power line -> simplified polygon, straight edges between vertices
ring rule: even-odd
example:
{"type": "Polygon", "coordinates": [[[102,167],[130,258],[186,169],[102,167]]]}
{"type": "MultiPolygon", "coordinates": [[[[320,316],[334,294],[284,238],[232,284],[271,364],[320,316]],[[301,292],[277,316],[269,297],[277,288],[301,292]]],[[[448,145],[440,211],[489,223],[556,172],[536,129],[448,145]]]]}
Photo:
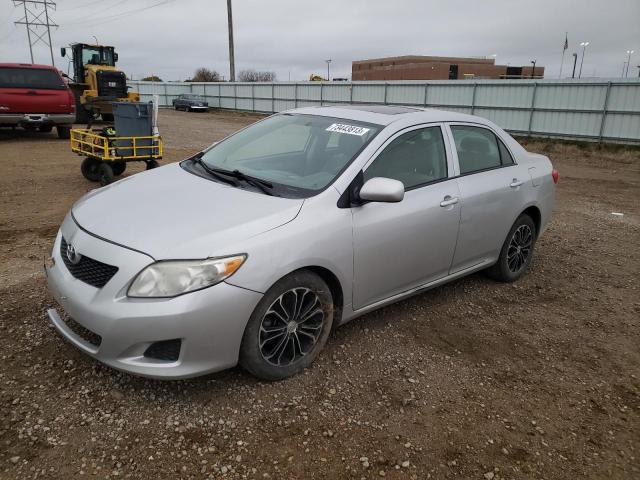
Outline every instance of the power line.
{"type": "Polygon", "coordinates": [[[49,46],[52,65],[55,65],[50,31],[51,27],[58,27],[58,25],[51,22],[49,15],[49,7],[56,9],[56,3],[49,0],[13,0],[14,6],[22,5],[24,10],[24,16],[20,20],[13,22],[17,25],[25,25],[26,27],[30,53],[31,63],[34,63],[33,50],[33,46],[41,42],[49,46]],[[39,27],[43,27],[46,29],[40,33],[39,27]],[[42,10],[38,11],[40,7],[42,10]]]}
{"type": "Polygon", "coordinates": [[[85,22],[81,22],[86,26],[91,27],[114,21],[127,16],[133,13],[136,13],[158,7],[163,5],[169,3],[176,1],[177,0],[163,0],[148,6],[121,12],[116,14],[98,19],[95,21],[89,20],[85,22]]]}
{"type": "Polygon", "coordinates": [[[69,21],[64,21],[65,25],[71,25],[80,23],[84,23],[84,20],[89,19],[98,15],[126,2],[128,0],[121,0],[106,8],[93,11],[91,13],[75,18],[70,19],[69,21]]]}

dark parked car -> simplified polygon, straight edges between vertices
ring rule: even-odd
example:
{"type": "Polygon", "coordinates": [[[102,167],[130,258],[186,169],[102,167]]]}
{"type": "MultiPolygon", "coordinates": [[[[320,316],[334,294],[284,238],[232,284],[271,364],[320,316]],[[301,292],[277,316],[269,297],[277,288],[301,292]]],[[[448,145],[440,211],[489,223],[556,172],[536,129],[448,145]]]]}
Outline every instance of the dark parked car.
{"type": "Polygon", "coordinates": [[[59,138],[69,138],[70,129],[75,119],[75,100],[71,91],[56,68],[48,65],[44,65],[9,63],[0,63],[0,127],[15,127],[20,126],[28,130],[38,130],[42,132],[50,132],[55,125],[59,138]]]}
{"type": "Polygon", "coordinates": [[[176,110],[195,111],[204,111],[208,110],[208,102],[202,97],[196,94],[181,94],[179,97],[173,100],[173,105],[176,110]]]}

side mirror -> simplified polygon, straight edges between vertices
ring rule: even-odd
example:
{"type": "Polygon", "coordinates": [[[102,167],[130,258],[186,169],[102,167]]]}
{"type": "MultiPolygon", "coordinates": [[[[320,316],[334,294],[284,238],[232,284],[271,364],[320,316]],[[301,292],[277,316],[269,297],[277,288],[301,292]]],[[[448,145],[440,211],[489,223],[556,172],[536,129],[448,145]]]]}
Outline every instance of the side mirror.
{"type": "Polygon", "coordinates": [[[402,201],[404,197],[405,189],[404,184],[400,181],[388,178],[376,177],[367,181],[360,190],[359,195],[361,200],[375,202],[394,203],[402,201]]]}
{"type": "Polygon", "coordinates": [[[113,59],[114,57],[114,63],[117,62],[118,62],[118,53],[114,52],[113,59]]]}
{"type": "Polygon", "coordinates": [[[60,52],[61,56],[64,57],[66,56],[66,49],[65,47],[61,47],[60,52]]]}

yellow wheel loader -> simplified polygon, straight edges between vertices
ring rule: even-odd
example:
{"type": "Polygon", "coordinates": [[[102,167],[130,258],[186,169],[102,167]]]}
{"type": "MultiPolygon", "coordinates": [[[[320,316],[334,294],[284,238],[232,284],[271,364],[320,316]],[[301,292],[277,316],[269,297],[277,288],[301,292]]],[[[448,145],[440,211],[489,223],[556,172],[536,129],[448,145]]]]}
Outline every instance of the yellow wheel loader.
{"type": "MultiPolygon", "coordinates": [[[[88,123],[99,115],[106,121],[113,121],[112,102],[139,102],[139,93],[128,91],[125,74],[115,66],[119,56],[112,46],[92,45],[81,43],[70,44],[71,56],[71,62],[73,66],[73,77],[69,84],[76,100],[76,123],[88,123]]],[[[66,56],[67,50],[64,46],[61,50],[62,57],[66,56]]]]}

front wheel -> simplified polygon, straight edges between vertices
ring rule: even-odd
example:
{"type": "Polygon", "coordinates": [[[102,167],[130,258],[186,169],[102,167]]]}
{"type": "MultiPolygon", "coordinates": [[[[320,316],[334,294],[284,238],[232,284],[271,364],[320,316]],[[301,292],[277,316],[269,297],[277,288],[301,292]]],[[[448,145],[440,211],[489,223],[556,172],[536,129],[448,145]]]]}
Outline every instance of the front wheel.
{"type": "Polygon", "coordinates": [[[86,157],[83,161],[81,165],[81,171],[84,177],[88,180],[96,182],[100,180],[100,176],[99,169],[101,162],[99,159],[91,157],[86,157]]]}
{"type": "Polygon", "coordinates": [[[537,234],[535,224],[529,215],[523,214],[516,221],[510,230],[502,247],[498,261],[491,267],[487,270],[487,274],[495,280],[503,282],[513,282],[520,278],[526,271],[531,261],[532,256],[537,234]]]}
{"type": "Polygon", "coordinates": [[[251,315],[243,336],[239,361],[241,366],[257,377],[270,381],[279,380],[292,376],[310,365],[316,358],[326,343],[333,324],[334,312],[332,295],[326,283],[314,273],[306,271],[297,271],[281,279],[268,290],[251,315]]]}

